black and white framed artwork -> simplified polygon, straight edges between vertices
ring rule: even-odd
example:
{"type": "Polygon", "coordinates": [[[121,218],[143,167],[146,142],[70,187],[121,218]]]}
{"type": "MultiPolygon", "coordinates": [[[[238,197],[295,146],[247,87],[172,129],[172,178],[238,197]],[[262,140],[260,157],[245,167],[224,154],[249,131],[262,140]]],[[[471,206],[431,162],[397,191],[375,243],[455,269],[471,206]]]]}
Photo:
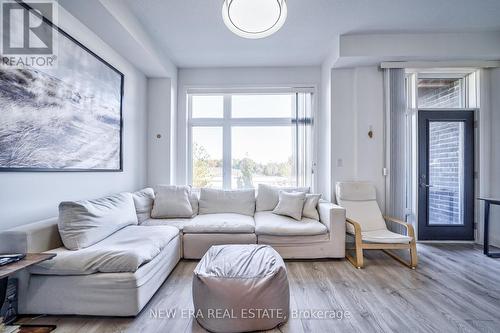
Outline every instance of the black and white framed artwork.
{"type": "Polygon", "coordinates": [[[0,65],[0,171],[122,171],[122,107],[124,75],[47,19],[43,18],[44,29],[51,29],[57,41],[57,66],[40,68],[36,66],[13,67],[0,65]]]}

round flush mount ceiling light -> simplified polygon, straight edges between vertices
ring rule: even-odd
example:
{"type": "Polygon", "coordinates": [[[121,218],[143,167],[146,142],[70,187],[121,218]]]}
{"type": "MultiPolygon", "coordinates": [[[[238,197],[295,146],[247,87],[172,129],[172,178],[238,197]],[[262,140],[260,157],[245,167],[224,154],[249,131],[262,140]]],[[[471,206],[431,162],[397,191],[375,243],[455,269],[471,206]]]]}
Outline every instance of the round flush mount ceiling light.
{"type": "Polygon", "coordinates": [[[252,39],[257,39],[266,37],[271,35],[280,29],[283,25],[287,16],[287,9],[286,0],[224,0],[222,11],[223,20],[225,24],[232,32],[241,37],[252,39]]]}

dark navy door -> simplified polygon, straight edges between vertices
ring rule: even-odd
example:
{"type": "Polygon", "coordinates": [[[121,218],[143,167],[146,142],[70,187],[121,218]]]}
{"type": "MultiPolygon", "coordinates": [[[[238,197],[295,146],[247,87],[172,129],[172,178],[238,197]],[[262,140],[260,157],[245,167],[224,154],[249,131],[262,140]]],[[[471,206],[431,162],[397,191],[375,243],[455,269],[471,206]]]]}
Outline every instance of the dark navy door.
{"type": "Polygon", "coordinates": [[[419,240],[474,240],[474,111],[435,111],[427,110],[419,112],[419,146],[418,153],[419,165],[418,236],[419,240]]]}

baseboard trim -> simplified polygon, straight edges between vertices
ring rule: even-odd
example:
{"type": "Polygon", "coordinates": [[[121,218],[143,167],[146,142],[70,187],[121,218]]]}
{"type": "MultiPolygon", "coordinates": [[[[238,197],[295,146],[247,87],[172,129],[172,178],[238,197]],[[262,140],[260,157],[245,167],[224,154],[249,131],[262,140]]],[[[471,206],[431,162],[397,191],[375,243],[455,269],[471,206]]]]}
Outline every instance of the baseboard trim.
{"type": "Polygon", "coordinates": [[[417,239],[417,243],[432,244],[441,244],[439,243],[446,244],[476,244],[476,242],[474,241],[466,241],[448,240],[432,240],[418,241],[417,239]]]}

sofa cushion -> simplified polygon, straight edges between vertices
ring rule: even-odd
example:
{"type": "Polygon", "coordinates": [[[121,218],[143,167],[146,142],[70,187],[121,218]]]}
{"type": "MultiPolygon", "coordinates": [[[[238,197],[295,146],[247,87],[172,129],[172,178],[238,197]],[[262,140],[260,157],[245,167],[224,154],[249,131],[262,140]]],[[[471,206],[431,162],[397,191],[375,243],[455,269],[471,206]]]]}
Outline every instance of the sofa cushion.
{"type": "Polygon", "coordinates": [[[289,217],[274,214],[268,211],[264,212],[257,212],[255,215],[255,233],[258,235],[294,236],[315,235],[324,234],[328,232],[328,230],[325,225],[318,221],[304,217],[301,221],[297,221],[289,217]]]}
{"type": "Polygon", "coordinates": [[[52,275],[84,275],[93,274],[99,272],[106,273],[129,272],[134,272],[142,265],[154,259],[179,233],[177,228],[166,226],[154,226],[150,227],[136,226],[129,226],[118,231],[104,240],[86,248],[76,251],[71,251],[62,247],[49,251],[58,255],[52,259],[41,263],[35,266],[31,269],[31,273],[35,274],[52,275]]]}
{"type": "Polygon", "coordinates": [[[199,214],[233,213],[253,216],[255,212],[255,190],[252,189],[248,190],[225,190],[202,188],[200,193],[199,206],[199,214]]]}
{"type": "Polygon", "coordinates": [[[188,186],[161,185],[156,187],[155,199],[151,215],[154,218],[188,218],[193,215],[193,211],[190,200],[191,188],[188,186]]]}
{"type": "Polygon", "coordinates": [[[132,194],[137,215],[138,219],[138,223],[140,224],[151,217],[151,212],[153,205],[155,197],[154,190],[151,188],[146,188],[139,191],[133,192],[132,194]]]}
{"type": "Polygon", "coordinates": [[[246,215],[230,213],[220,213],[218,214],[211,214],[199,215],[192,219],[192,223],[184,226],[183,233],[253,233],[255,230],[255,225],[254,218],[246,215]]]}
{"type": "Polygon", "coordinates": [[[279,187],[268,185],[263,184],[259,184],[258,187],[256,202],[256,211],[272,211],[277,205],[279,201],[279,191],[292,192],[303,192],[308,193],[311,189],[308,187],[279,187]]]}
{"type": "Polygon", "coordinates": [[[58,227],[64,246],[71,250],[76,250],[88,247],[100,241],[126,226],[137,224],[138,220],[132,194],[128,193],[122,193],[98,199],[60,203],[59,208],[59,214],[58,227]]]}
{"type": "Polygon", "coordinates": [[[168,226],[175,227],[181,231],[183,231],[184,227],[192,223],[192,219],[190,218],[165,219],[154,219],[152,218],[145,221],[140,225],[143,226],[168,226]]]}
{"type": "Polygon", "coordinates": [[[275,214],[292,217],[296,220],[300,221],[302,218],[302,214],[304,206],[306,195],[304,192],[297,192],[291,193],[280,191],[279,196],[279,201],[276,207],[274,208],[273,213],[275,214]]]}

